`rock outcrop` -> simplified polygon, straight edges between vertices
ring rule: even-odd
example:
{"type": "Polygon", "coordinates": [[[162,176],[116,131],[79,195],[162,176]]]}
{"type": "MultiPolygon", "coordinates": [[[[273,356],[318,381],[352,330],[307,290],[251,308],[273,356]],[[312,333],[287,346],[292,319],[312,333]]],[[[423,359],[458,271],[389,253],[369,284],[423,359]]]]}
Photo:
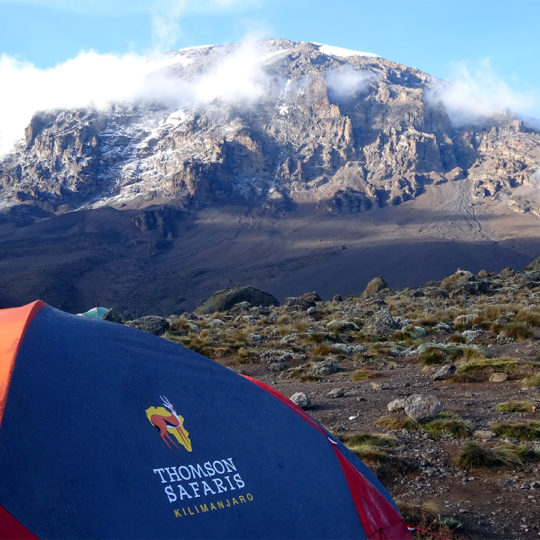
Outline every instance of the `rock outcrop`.
{"type": "Polygon", "coordinates": [[[248,286],[246,287],[238,287],[230,289],[222,290],[216,292],[195,310],[195,314],[200,315],[229,310],[236,305],[244,302],[252,306],[273,306],[279,304],[278,300],[270,294],[252,287],[248,286]]]}

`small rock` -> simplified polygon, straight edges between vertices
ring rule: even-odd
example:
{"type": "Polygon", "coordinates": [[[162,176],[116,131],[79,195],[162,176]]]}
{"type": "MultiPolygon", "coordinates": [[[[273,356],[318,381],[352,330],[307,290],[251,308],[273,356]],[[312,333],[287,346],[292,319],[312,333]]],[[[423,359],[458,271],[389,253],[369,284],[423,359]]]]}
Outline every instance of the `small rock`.
{"type": "Polygon", "coordinates": [[[455,374],[456,370],[456,366],[451,364],[446,364],[436,369],[431,376],[431,380],[438,381],[443,380],[455,374]]]}
{"type": "Polygon", "coordinates": [[[451,326],[445,323],[441,323],[438,323],[435,328],[438,332],[441,332],[450,333],[452,330],[451,326]]]}
{"type": "Polygon", "coordinates": [[[401,410],[405,408],[406,400],[404,399],[396,399],[387,404],[387,408],[389,412],[393,412],[399,410],[401,410]]]}
{"type": "Polygon", "coordinates": [[[506,381],[508,378],[508,374],[501,372],[494,372],[489,378],[489,382],[499,383],[502,382],[506,381]]]}
{"type": "Polygon", "coordinates": [[[358,417],[358,415],[351,415],[350,417],[349,415],[349,420],[351,421],[357,419],[358,417]]]}
{"type": "Polygon", "coordinates": [[[367,347],[362,345],[354,344],[336,343],[332,345],[332,352],[336,353],[340,353],[348,355],[357,354],[361,354],[367,351],[367,347]]]}
{"type": "Polygon", "coordinates": [[[272,362],[267,365],[268,370],[273,372],[277,372],[284,371],[286,368],[286,364],[282,362],[272,362]]]}
{"type": "Polygon", "coordinates": [[[311,403],[311,398],[304,393],[302,392],[297,392],[290,397],[290,400],[299,407],[303,409],[306,409],[310,407],[312,402],[311,403]]]}
{"type": "Polygon", "coordinates": [[[326,396],[333,399],[343,397],[344,393],[344,389],[342,388],[337,388],[330,390],[326,396]]]}
{"type": "Polygon", "coordinates": [[[193,323],[188,323],[188,329],[195,333],[200,333],[200,327],[197,325],[193,323]]]}
{"type": "Polygon", "coordinates": [[[308,308],[306,313],[307,313],[308,316],[313,318],[317,317],[318,314],[316,308],[312,306],[308,308]]]}
{"type": "Polygon", "coordinates": [[[484,333],[483,332],[479,330],[466,330],[462,332],[463,339],[464,338],[465,339],[465,343],[470,344],[480,336],[484,333]]]}

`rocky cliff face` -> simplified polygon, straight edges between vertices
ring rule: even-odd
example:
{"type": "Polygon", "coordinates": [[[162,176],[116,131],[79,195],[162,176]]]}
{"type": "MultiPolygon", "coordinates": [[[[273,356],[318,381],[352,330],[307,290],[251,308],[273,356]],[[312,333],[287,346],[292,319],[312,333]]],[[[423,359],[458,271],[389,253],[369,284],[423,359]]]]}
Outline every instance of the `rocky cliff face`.
{"type": "MultiPolygon", "coordinates": [[[[111,206],[121,210],[165,203],[180,207],[198,208],[223,203],[240,203],[282,211],[310,203],[330,212],[357,212],[402,202],[417,197],[431,184],[462,181],[471,200],[504,199],[515,211],[540,214],[537,171],[540,159],[540,134],[510,115],[487,119],[483,125],[453,126],[442,103],[432,96],[437,81],[421,71],[370,55],[340,56],[317,44],[267,39],[257,60],[258,84],[264,86],[264,93],[252,102],[218,98],[203,105],[195,100],[174,106],[155,103],[114,105],[104,112],[91,109],[37,113],[26,130],[25,140],[0,162],[0,194],[2,207],[33,203],[56,214],[75,209],[111,206]]],[[[167,78],[189,83],[223,61],[237,46],[196,48],[178,52],[167,72],[167,78]]]]}

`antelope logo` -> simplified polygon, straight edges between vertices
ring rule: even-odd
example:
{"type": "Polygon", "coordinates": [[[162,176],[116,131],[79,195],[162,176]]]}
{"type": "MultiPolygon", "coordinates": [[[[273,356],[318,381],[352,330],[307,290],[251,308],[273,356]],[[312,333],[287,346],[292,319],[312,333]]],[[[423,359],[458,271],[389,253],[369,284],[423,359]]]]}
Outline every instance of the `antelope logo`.
{"type": "Polygon", "coordinates": [[[191,442],[189,438],[189,434],[183,426],[184,418],[177,414],[174,407],[166,397],[160,396],[163,403],[164,407],[149,407],[145,412],[150,423],[158,429],[161,437],[170,449],[174,447],[180,449],[180,447],[171,437],[172,434],[176,439],[188,452],[192,451],[191,442]]]}

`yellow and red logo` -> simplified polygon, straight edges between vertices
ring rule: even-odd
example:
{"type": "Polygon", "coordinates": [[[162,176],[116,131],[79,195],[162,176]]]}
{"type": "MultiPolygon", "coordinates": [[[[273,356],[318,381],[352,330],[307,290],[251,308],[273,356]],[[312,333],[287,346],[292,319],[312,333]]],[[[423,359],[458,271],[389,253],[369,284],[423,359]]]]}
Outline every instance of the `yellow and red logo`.
{"type": "Polygon", "coordinates": [[[169,448],[175,447],[180,449],[180,447],[171,437],[172,434],[176,439],[188,452],[192,451],[191,442],[189,438],[189,434],[183,426],[184,418],[175,411],[174,407],[166,397],[160,396],[163,403],[164,407],[150,407],[145,411],[148,419],[152,425],[158,429],[161,437],[169,448]]]}

